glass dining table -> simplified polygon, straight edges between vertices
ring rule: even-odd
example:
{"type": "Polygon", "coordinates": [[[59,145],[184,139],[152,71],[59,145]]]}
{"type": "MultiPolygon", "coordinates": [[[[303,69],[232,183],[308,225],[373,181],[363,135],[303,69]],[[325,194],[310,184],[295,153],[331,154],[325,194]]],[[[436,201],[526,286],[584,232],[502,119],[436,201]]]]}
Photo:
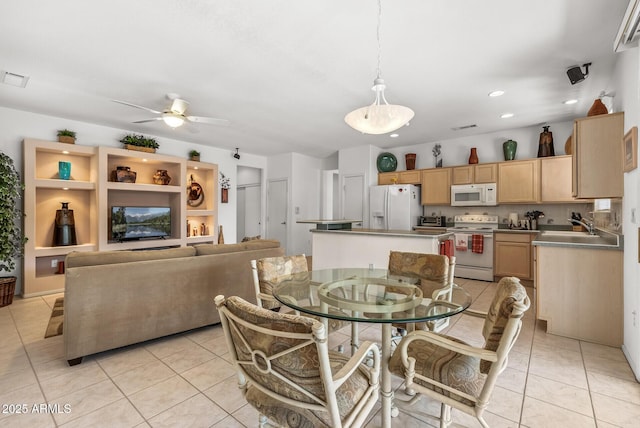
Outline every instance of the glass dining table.
{"type": "Polygon", "coordinates": [[[382,427],[391,427],[391,416],[397,416],[398,411],[393,402],[393,392],[391,386],[391,375],[388,364],[391,356],[392,334],[392,323],[406,323],[409,330],[414,323],[437,320],[455,315],[467,309],[471,303],[471,295],[461,287],[454,285],[450,297],[442,300],[432,300],[430,296],[424,296],[420,284],[420,279],[404,276],[392,275],[387,269],[345,268],[317,270],[279,277],[279,284],[273,290],[273,296],[284,305],[301,313],[319,317],[328,327],[328,318],[351,322],[352,330],[351,346],[354,350],[359,344],[359,332],[358,323],[380,323],[382,332],[381,343],[382,358],[381,363],[381,383],[382,427]]]}

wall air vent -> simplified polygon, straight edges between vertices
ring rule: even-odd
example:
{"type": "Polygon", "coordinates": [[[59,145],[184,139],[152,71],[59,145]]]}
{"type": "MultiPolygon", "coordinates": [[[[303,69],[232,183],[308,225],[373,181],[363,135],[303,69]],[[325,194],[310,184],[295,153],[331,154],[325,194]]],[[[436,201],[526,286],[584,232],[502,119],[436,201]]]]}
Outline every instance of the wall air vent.
{"type": "Polygon", "coordinates": [[[452,130],[457,131],[473,128],[475,128],[478,126],[475,124],[469,124],[471,125],[467,125],[456,127],[451,128],[452,130]]]}
{"type": "Polygon", "coordinates": [[[29,80],[29,77],[5,71],[0,71],[0,82],[9,85],[24,88],[29,80]]]}

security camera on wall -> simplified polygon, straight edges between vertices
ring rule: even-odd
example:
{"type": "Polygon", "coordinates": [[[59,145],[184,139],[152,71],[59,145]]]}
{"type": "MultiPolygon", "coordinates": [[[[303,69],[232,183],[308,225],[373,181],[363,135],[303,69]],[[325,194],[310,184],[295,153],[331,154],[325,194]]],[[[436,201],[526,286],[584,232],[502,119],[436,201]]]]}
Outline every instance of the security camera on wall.
{"type": "Polygon", "coordinates": [[[238,150],[240,149],[236,148],[236,153],[232,156],[236,159],[239,160],[240,158],[240,156],[238,152],[238,150]]]}
{"type": "Polygon", "coordinates": [[[566,73],[572,85],[580,82],[586,79],[589,73],[589,67],[592,63],[587,63],[582,66],[586,68],[584,74],[582,70],[579,66],[575,66],[568,69],[566,73]]]}

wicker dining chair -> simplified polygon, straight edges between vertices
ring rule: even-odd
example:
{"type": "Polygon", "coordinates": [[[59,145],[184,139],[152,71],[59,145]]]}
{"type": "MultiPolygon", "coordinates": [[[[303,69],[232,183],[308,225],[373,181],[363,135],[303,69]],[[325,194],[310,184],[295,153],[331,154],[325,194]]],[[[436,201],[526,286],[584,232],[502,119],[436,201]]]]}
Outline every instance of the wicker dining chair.
{"type": "Polygon", "coordinates": [[[237,373],[239,386],[247,402],[260,413],[259,423],[261,427],[268,426],[268,420],[275,422],[280,426],[339,427],[361,427],[379,398],[380,351],[377,345],[371,342],[364,342],[351,358],[340,353],[329,351],[326,327],[319,321],[303,316],[276,312],[256,306],[236,296],[225,298],[220,295],[215,298],[230,355],[237,373]],[[371,361],[371,366],[363,365],[364,360],[371,361]]]}
{"type": "MultiPolygon", "coordinates": [[[[300,255],[273,257],[265,258],[251,261],[251,266],[254,280],[254,284],[258,306],[271,310],[279,309],[282,305],[272,294],[273,289],[279,285],[284,280],[294,280],[299,282],[299,293],[294,297],[300,302],[306,301],[309,307],[319,310],[320,307],[309,287],[310,275],[303,275],[309,272],[306,256],[302,254],[300,255]],[[291,274],[297,274],[292,279],[291,274]]],[[[328,323],[329,332],[333,332],[350,325],[350,322],[332,318],[325,318],[324,321],[328,323]]],[[[330,311],[337,312],[331,308],[330,311]]]]}
{"type": "MultiPolygon", "coordinates": [[[[420,286],[424,297],[434,300],[451,300],[454,281],[455,257],[449,257],[444,255],[391,251],[389,256],[388,269],[390,274],[420,279],[420,286]]],[[[442,319],[409,325],[395,322],[393,326],[400,330],[400,336],[405,330],[421,329],[439,332],[449,325],[449,317],[442,319]]]]}
{"type": "Polygon", "coordinates": [[[414,403],[422,394],[441,402],[440,428],[448,427],[451,422],[451,407],[455,408],[476,417],[484,428],[489,426],[483,418],[483,414],[488,405],[498,377],[507,366],[509,352],[513,346],[520,332],[523,314],[530,307],[530,301],[524,288],[517,277],[503,277],[498,284],[495,295],[487,313],[467,309],[464,314],[485,318],[482,334],[486,340],[483,348],[475,347],[455,338],[428,331],[414,331],[403,338],[398,345],[389,363],[390,372],[405,379],[406,388],[418,393],[408,404],[414,403]]]}

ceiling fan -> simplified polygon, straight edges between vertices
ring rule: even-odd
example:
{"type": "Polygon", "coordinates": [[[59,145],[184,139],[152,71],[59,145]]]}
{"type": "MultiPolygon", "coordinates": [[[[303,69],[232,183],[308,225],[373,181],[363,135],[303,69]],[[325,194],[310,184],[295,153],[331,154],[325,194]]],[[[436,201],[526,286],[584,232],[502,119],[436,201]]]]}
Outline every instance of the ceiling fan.
{"type": "Polygon", "coordinates": [[[182,126],[185,122],[202,123],[214,125],[220,125],[225,126],[229,124],[229,120],[216,118],[186,115],[185,113],[189,102],[183,99],[177,94],[167,94],[166,98],[172,101],[171,105],[162,111],[155,110],[150,108],[119,100],[111,100],[117,103],[145,110],[158,115],[159,117],[131,122],[134,123],[141,123],[152,122],[162,120],[172,128],[176,128],[182,126]]]}

